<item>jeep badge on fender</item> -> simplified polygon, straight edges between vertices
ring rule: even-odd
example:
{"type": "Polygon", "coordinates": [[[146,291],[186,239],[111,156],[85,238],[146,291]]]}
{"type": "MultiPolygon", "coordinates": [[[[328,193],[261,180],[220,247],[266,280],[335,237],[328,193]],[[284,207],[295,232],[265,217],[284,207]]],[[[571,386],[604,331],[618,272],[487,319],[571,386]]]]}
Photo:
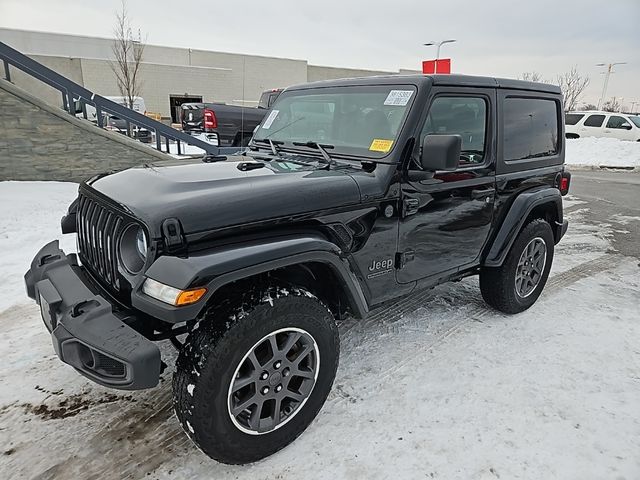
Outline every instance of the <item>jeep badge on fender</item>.
{"type": "Polygon", "coordinates": [[[564,127],[561,92],[557,86],[501,79],[452,75],[416,75],[334,80],[291,87],[282,92],[255,131],[247,150],[223,157],[148,165],[94,177],[82,184],[62,223],[64,232],[77,234],[78,254],[66,255],[53,240],[36,254],[25,277],[28,295],[38,303],[60,360],[99,385],[126,390],[153,388],[166,373],[157,341],[169,339],[179,351],[173,376],[174,409],[187,435],[210,457],[229,464],[253,463],[285,447],[306,429],[322,407],[332,387],[339,359],[339,334],[335,320],[350,316],[363,319],[374,306],[442,282],[479,274],[481,294],[491,307],[512,315],[533,306],[546,284],[555,248],[567,229],[560,196],[569,190],[570,174],[564,170],[564,127]]]}

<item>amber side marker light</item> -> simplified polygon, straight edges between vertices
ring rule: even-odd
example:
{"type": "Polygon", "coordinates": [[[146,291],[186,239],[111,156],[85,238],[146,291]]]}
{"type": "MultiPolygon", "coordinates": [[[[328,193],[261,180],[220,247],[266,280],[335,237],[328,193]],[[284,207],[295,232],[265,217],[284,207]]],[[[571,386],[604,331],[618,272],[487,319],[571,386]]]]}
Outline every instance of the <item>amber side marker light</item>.
{"type": "Polygon", "coordinates": [[[142,291],[149,296],[170,305],[177,306],[182,306],[192,304],[198,301],[204,296],[207,291],[206,287],[202,287],[186,290],[182,290],[162,283],[148,277],[143,284],[142,291]]]}
{"type": "Polygon", "coordinates": [[[207,288],[197,288],[197,289],[182,291],[178,296],[174,305],[179,306],[188,305],[196,302],[200,300],[205,293],[207,292],[207,288]]]}

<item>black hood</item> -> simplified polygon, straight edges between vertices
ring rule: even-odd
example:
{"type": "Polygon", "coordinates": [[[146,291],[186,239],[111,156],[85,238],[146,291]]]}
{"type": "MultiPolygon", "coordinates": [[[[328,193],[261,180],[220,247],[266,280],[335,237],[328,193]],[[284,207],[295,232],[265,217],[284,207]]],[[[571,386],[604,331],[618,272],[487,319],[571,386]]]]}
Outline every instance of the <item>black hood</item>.
{"type": "Polygon", "coordinates": [[[183,161],[158,165],[136,167],[100,178],[91,183],[92,188],[108,197],[145,222],[150,229],[153,237],[160,236],[160,225],[164,219],[173,217],[180,220],[185,233],[191,233],[342,206],[357,204],[361,201],[358,184],[345,170],[319,170],[312,167],[274,162],[265,163],[265,167],[253,170],[243,171],[238,168],[239,163],[246,162],[251,158],[237,156],[223,162],[205,163],[199,161],[187,162],[183,161]]]}

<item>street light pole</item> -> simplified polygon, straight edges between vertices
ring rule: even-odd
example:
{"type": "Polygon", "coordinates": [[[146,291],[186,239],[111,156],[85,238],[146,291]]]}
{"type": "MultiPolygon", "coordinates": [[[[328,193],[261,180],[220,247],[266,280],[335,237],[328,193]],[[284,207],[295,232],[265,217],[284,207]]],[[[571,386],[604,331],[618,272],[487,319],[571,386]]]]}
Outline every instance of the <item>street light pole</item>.
{"type": "Polygon", "coordinates": [[[612,72],[613,67],[616,65],[622,65],[627,63],[625,62],[614,62],[616,63],[603,64],[605,63],[596,64],[596,66],[606,66],[607,68],[602,94],[598,104],[598,110],[600,110],[603,103],[606,97],[606,93],[608,86],[609,79],[612,72]]]}
{"type": "Polygon", "coordinates": [[[436,46],[437,48],[437,52],[436,59],[437,61],[440,57],[440,53],[441,47],[443,44],[456,42],[456,40],[454,39],[448,39],[450,40],[434,41],[433,41],[423,44],[425,46],[436,46]]]}

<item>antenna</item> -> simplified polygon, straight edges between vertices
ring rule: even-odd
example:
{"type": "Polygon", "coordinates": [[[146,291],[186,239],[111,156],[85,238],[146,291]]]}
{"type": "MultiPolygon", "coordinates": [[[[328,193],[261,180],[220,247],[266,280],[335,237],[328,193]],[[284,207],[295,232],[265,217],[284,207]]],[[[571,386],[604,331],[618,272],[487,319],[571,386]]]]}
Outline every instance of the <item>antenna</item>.
{"type": "Polygon", "coordinates": [[[242,95],[241,118],[241,127],[240,148],[244,143],[244,122],[245,100],[245,90],[246,68],[246,53],[243,57],[242,81],[242,95]]]}

